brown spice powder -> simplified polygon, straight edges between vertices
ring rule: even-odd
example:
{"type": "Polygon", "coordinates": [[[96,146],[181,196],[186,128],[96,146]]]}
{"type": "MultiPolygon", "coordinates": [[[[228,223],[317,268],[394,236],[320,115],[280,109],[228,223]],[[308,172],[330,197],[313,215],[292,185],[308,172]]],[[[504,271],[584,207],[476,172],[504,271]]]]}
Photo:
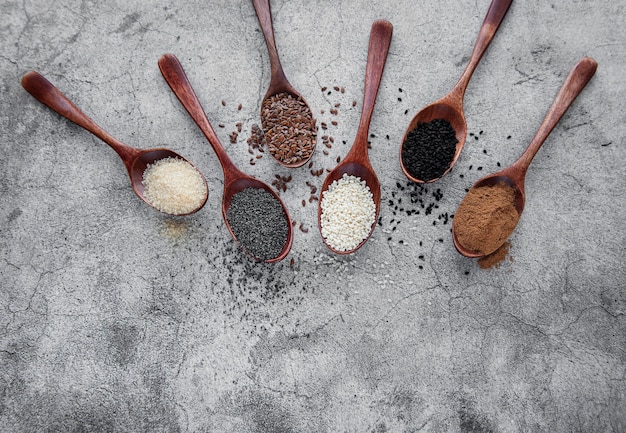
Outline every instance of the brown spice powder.
{"type": "Polygon", "coordinates": [[[471,189],[461,203],[454,217],[453,224],[455,235],[460,245],[466,249],[485,255],[492,253],[505,242],[517,225],[519,218],[514,202],[515,194],[515,189],[504,182],[501,182],[495,185],[476,188],[471,189]]]}
{"type": "MultiPolygon", "coordinates": [[[[500,265],[506,258],[509,252],[510,244],[509,240],[500,247],[497,250],[490,254],[481,258],[477,261],[480,268],[483,269],[494,268],[492,267],[498,268],[500,265]]],[[[508,259],[512,261],[512,257],[508,259]]]]}

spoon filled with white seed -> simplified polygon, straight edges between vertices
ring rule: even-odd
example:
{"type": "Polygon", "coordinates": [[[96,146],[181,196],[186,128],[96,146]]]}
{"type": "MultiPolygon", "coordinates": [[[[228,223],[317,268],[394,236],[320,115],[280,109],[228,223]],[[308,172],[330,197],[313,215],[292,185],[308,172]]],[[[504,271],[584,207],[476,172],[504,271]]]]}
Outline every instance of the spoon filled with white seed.
{"type": "Polygon", "coordinates": [[[318,210],[318,225],[325,245],[336,254],[348,254],[356,251],[367,241],[374,229],[380,207],[380,183],[372,167],[368,157],[368,132],[392,36],[393,28],[392,24],[384,20],[376,20],[371,28],[365,79],[363,107],[360,121],[355,140],[351,149],[342,162],[335,167],[327,177],[322,185],[318,210]]]}
{"type": "Polygon", "coordinates": [[[157,210],[168,214],[180,216],[195,213],[203,207],[208,197],[208,188],[204,176],[187,160],[175,152],[166,148],[138,149],[125,144],[108,134],[44,77],[37,72],[32,71],[25,74],[22,80],[22,87],[40,102],[59,114],[90,132],[113,148],[122,160],[128,172],[133,190],[140,199],[157,210]]]}

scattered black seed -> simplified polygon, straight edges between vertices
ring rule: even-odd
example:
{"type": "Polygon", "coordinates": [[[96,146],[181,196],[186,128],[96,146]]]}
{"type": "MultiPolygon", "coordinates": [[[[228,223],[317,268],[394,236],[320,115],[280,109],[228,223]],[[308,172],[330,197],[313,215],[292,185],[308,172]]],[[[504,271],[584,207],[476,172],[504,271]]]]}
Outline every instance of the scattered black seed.
{"type": "Polygon", "coordinates": [[[500,167],[501,166],[500,162],[497,162],[497,166],[500,167]]]}
{"type": "Polygon", "coordinates": [[[487,150],[485,149],[483,149],[483,153],[486,154],[487,154],[487,150]]]}
{"type": "Polygon", "coordinates": [[[403,92],[402,88],[399,88],[399,92],[403,93],[401,92],[403,92]]]}
{"type": "Polygon", "coordinates": [[[482,171],[483,167],[481,166],[477,167],[478,172],[479,171],[482,171]]]}
{"type": "Polygon", "coordinates": [[[509,135],[508,134],[507,139],[511,139],[512,137],[513,136],[509,135]]]}
{"type": "Polygon", "coordinates": [[[410,131],[402,147],[402,161],[404,166],[411,175],[416,178],[425,181],[429,181],[440,177],[450,166],[456,150],[457,139],[454,130],[449,122],[443,119],[436,119],[429,122],[420,122],[417,127],[410,131]]]}
{"type": "Polygon", "coordinates": [[[402,98],[399,97],[397,98],[399,102],[402,102],[402,98]]]}
{"type": "Polygon", "coordinates": [[[410,110],[406,109],[404,113],[405,115],[409,113],[407,112],[410,110]]]}
{"type": "Polygon", "coordinates": [[[465,271],[464,273],[465,275],[469,275],[470,272],[469,271],[465,271]]]}

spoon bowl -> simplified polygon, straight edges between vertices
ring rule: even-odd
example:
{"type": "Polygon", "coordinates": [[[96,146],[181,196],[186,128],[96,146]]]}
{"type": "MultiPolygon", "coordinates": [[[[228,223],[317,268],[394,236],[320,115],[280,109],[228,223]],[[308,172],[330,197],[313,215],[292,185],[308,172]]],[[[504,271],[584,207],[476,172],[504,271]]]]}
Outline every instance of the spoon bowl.
{"type": "Polygon", "coordinates": [[[345,251],[338,250],[329,245],[323,235],[322,239],[327,248],[337,254],[350,254],[362,247],[371,235],[376,225],[380,209],[381,190],[379,181],[368,157],[368,133],[375,103],[392,37],[393,27],[390,22],[383,20],[377,20],[372,24],[369,43],[365,78],[363,108],[357,134],[351,149],[344,159],[329,173],[322,185],[318,207],[318,227],[321,235],[322,233],[322,210],[323,196],[333,182],[342,178],[344,174],[355,176],[363,180],[369,188],[376,208],[374,220],[368,234],[355,248],[345,251]]]}
{"type": "MultiPolygon", "coordinates": [[[[254,8],[262,30],[268,51],[271,70],[270,84],[261,104],[261,117],[264,131],[266,130],[265,119],[263,112],[264,102],[277,95],[284,93],[290,95],[294,98],[303,102],[311,116],[314,126],[316,121],[313,117],[312,111],[302,96],[289,82],[286,77],[280,61],[275,41],[270,2],[269,0],[252,0],[254,8]]],[[[309,152],[302,158],[294,162],[286,162],[277,157],[274,152],[270,152],[273,158],[281,165],[288,168],[294,168],[299,167],[307,163],[313,155],[315,148],[315,140],[314,138],[309,152]]],[[[316,133],[316,130],[311,132],[316,133]]]]}
{"type": "Polygon", "coordinates": [[[463,105],[463,99],[468,84],[477,66],[494,37],[513,0],[492,0],[480,30],[470,59],[460,79],[447,95],[422,109],[413,117],[406,130],[400,148],[400,164],[403,172],[408,179],[417,183],[429,183],[434,182],[447,174],[455,164],[466,142],[467,128],[463,105]],[[418,124],[430,122],[437,119],[443,119],[450,123],[455,132],[457,141],[454,154],[447,169],[439,175],[430,179],[421,179],[414,175],[405,164],[403,156],[405,145],[410,132],[417,128],[418,124]]]}
{"type": "Polygon", "coordinates": [[[247,255],[258,261],[264,261],[268,263],[280,261],[287,256],[291,248],[293,240],[293,229],[288,211],[277,193],[267,184],[241,171],[228,156],[207,117],[177,57],[172,54],[165,54],[159,59],[158,63],[161,73],[176,96],[210,143],[217,156],[224,173],[224,191],[222,201],[222,215],[229,232],[235,241],[247,255]],[[280,253],[275,257],[268,259],[264,259],[254,256],[237,238],[227,218],[227,213],[231,205],[233,196],[248,188],[263,189],[271,194],[281,206],[286,219],[287,231],[287,239],[280,253]]]}
{"type": "MultiPolygon", "coordinates": [[[[150,206],[155,207],[147,199],[144,194],[143,176],[147,166],[165,158],[174,158],[182,160],[193,166],[190,162],[174,151],[165,148],[143,149],[138,149],[124,144],[107,133],[85,114],[59,90],[44,77],[36,71],[30,71],[23,76],[21,83],[25,90],[43,104],[67,119],[90,132],[113,148],[122,160],[128,172],[133,190],[138,197],[150,206]]],[[[181,216],[188,215],[196,212],[204,206],[208,197],[208,190],[205,178],[200,171],[196,169],[202,179],[206,193],[198,207],[187,213],[174,215],[181,216]]]]}
{"type": "MultiPolygon", "coordinates": [[[[471,187],[470,191],[504,182],[514,189],[514,205],[519,217],[521,217],[525,203],[525,193],[524,186],[526,173],[529,166],[537,152],[558,122],[595,73],[597,66],[596,61],[586,56],[578,62],[569,73],[554,100],[536,134],[527,148],[517,161],[510,166],[500,171],[484,177],[480,179],[471,187]]],[[[458,252],[466,257],[479,258],[492,253],[503,244],[516,227],[513,227],[499,245],[491,251],[476,252],[463,246],[457,236],[458,229],[455,218],[452,229],[453,241],[458,252]]],[[[464,204],[465,198],[459,206],[459,210],[464,204]]]]}

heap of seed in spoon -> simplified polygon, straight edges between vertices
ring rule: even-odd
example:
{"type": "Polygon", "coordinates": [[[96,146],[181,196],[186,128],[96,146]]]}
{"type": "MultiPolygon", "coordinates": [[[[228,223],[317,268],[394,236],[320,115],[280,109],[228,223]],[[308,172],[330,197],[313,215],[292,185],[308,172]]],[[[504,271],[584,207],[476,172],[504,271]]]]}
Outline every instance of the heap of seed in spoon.
{"type": "Polygon", "coordinates": [[[310,158],[315,149],[317,132],[316,122],[309,107],[302,99],[283,92],[269,97],[263,101],[261,112],[262,124],[268,149],[273,157],[285,164],[297,164],[310,158]]]}
{"type": "Polygon", "coordinates": [[[427,182],[441,177],[450,166],[455,155],[457,140],[454,129],[449,122],[443,119],[436,119],[429,122],[421,122],[412,130],[408,134],[402,148],[402,161],[405,168],[414,178],[427,182]]]}
{"type": "Polygon", "coordinates": [[[182,215],[190,213],[201,207],[208,194],[207,187],[200,173],[190,163],[178,158],[167,157],[159,160],[152,164],[148,164],[143,174],[144,197],[151,205],[160,211],[174,215],[182,215]]]}
{"type": "Polygon", "coordinates": [[[333,181],[327,190],[323,192],[321,204],[321,233],[327,244],[338,251],[350,251],[356,248],[369,234],[375,221],[376,208],[371,191],[364,180],[356,176],[344,174],[342,178],[333,181]]]}

